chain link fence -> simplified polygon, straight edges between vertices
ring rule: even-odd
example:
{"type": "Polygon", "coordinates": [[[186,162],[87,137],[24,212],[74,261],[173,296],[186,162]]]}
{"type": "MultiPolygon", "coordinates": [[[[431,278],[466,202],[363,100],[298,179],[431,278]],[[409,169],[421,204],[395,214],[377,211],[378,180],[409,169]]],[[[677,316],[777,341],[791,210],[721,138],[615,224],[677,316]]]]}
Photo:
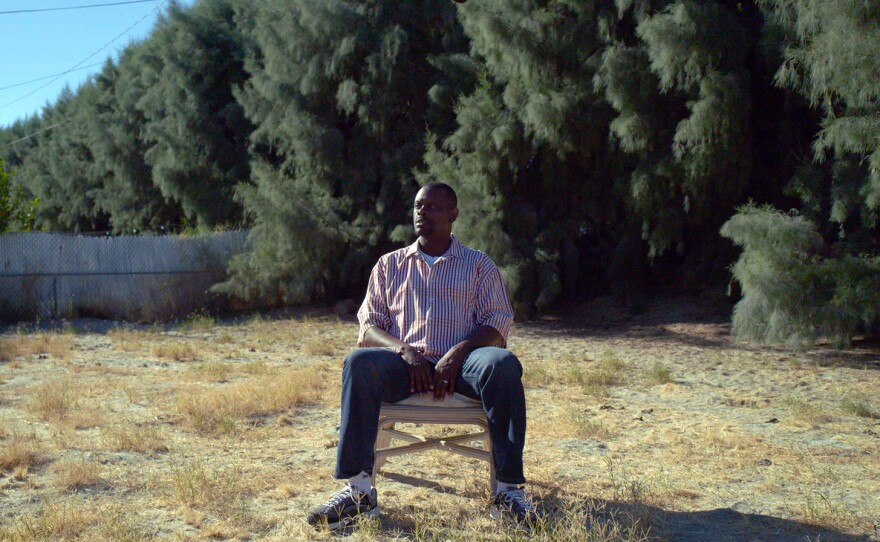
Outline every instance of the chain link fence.
{"type": "Polygon", "coordinates": [[[224,297],[209,291],[211,286],[225,279],[228,261],[234,255],[246,250],[246,230],[191,237],[157,236],[91,237],[79,235],[44,233],[8,234],[0,236],[0,321],[11,322],[26,320],[89,317],[138,321],[155,321],[184,316],[201,309],[209,310],[221,307],[227,302],[224,297]]]}

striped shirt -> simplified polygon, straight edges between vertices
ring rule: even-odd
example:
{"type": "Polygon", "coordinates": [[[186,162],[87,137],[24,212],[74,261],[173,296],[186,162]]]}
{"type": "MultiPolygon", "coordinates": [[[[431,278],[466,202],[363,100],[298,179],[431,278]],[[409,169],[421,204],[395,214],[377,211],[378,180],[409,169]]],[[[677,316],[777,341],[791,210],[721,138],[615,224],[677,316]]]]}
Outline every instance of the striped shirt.
{"type": "Polygon", "coordinates": [[[358,312],[359,326],[358,346],[366,346],[364,339],[365,333],[370,327],[377,326],[394,337],[422,351],[428,360],[435,363],[453,346],[463,340],[476,328],[486,325],[496,328],[505,342],[513,320],[513,312],[499,270],[485,253],[464,246],[456,237],[452,235],[450,248],[430,267],[423,258],[418,248],[418,242],[382,256],[372,270],[366,296],[358,312]]]}

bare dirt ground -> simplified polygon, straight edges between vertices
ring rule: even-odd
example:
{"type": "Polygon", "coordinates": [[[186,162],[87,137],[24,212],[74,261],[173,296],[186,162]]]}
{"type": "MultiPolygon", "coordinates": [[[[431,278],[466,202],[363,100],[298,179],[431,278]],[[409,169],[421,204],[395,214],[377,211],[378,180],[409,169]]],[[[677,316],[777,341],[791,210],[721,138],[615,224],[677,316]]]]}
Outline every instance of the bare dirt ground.
{"type": "MultiPolygon", "coordinates": [[[[678,299],[653,302],[644,314],[631,318],[603,299],[563,316],[515,326],[509,346],[523,361],[529,413],[526,471],[530,490],[550,515],[545,526],[529,534],[488,519],[485,463],[437,452],[390,459],[377,483],[383,515],[341,535],[348,540],[660,540],[670,541],[761,540],[880,540],[880,357],[876,346],[860,344],[846,352],[823,347],[801,352],[732,343],[724,317],[698,303],[678,299]]],[[[328,540],[339,536],[305,526],[304,515],[339,486],[330,477],[335,458],[340,362],[355,340],[356,323],[319,311],[222,321],[197,315],[175,326],[132,326],[92,320],[5,329],[0,338],[0,540],[328,540]]]]}

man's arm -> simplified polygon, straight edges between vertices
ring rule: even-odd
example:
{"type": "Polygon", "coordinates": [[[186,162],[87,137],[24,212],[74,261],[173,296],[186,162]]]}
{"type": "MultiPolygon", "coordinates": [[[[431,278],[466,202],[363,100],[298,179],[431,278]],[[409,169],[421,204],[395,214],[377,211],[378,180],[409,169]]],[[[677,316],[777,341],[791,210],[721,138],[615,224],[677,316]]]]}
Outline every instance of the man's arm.
{"type": "Polygon", "coordinates": [[[500,332],[492,326],[484,325],[475,329],[463,340],[455,345],[440,359],[435,368],[434,384],[433,389],[436,400],[443,400],[446,394],[453,394],[455,389],[455,381],[459,374],[465,359],[470,353],[478,348],[491,346],[502,347],[506,344],[504,338],[500,332]]]}
{"type": "Polygon", "coordinates": [[[417,392],[422,393],[434,390],[434,383],[431,377],[431,365],[420,351],[393,336],[378,326],[371,326],[363,333],[362,345],[384,347],[395,350],[403,359],[406,363],[410,378],[410,389],[411,393],[417,392]]]}

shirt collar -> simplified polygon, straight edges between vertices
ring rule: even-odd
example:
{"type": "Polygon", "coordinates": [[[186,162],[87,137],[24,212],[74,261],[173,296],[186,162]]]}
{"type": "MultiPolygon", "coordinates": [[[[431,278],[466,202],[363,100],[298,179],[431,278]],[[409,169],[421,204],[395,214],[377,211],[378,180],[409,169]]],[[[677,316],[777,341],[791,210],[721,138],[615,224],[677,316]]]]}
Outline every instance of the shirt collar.
{"type": "MultiPolygon", "coordinates": [[[[441,257],[452,258],[462,258],[462,245],[455,235],[451,235],[451,242],[450,246],[445,253],[442,254],[441,257]]],[[[407,247],[404,254],[404,260],[408,259],[408,258],[419,254],[419,248],[418,239],[415,242],[407,247]]]]}

